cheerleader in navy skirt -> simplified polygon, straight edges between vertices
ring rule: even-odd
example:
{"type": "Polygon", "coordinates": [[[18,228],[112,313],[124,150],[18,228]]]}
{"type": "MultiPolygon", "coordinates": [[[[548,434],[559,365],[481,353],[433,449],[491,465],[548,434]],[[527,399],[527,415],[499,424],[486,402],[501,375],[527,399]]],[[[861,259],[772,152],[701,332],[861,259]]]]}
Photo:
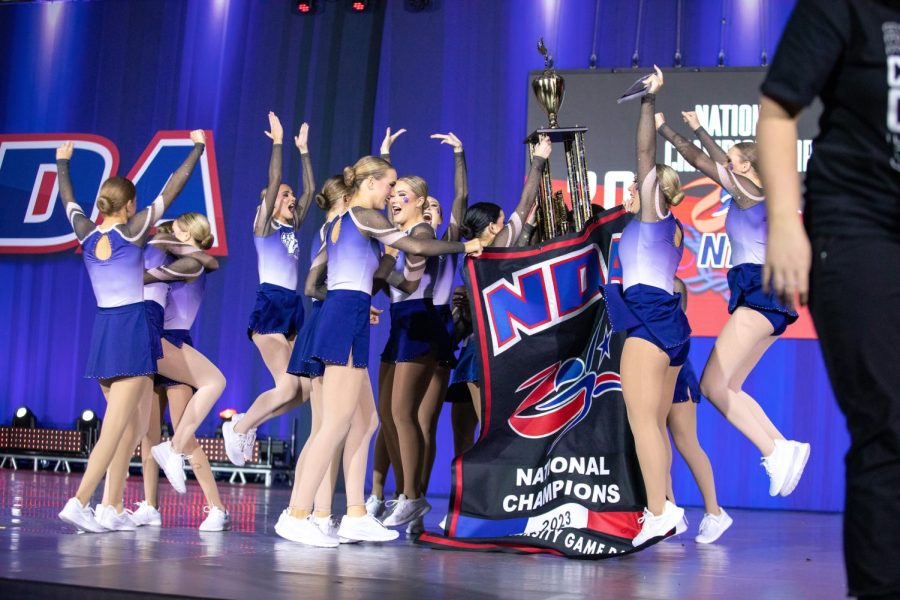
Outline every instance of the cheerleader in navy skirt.
{"type": "Polygon", "coordinates": [[[609,318],[614,330],[628,333],[621,358],[622,391],[641,469],[647,501],[642,520],[642,529],[632,542],[635,547],[666,534],[682,520],[685,511],[666,499],[670,460],[665,418],[671,403],[678,373],[687,356],[691,331],[677,295],[673,290],[675,274],[683,251],[683,231],[669,208],[683,199],[677,174],[670,167],[656,164],[656,136],[653,124],[655,93],[663,84],[663,73],[656,67],[656,73],[646,79],[648,94],[642,98],[637,133],[637,177],[632,190],[639,184],[640,209],[636,217],[624,229],[620,242],[619,253],[623,271],[623,283],[607,285],[604,292],[609,318]]]}
{"type": "MultiPolygon", "coordinates": [[[[534,150],[534,154],[524,188],[516,208],[507,221],[501,206],[494,203],[481,202],[468,207],[460,232],[463,238],[480,240],[485,247],[510,247],[517,244],[535,207],[538,189],[544,168],[549,158],[552,146],[547,136],[541,136],[534,150]]],[[[451,385],[465,381],[468,386],[479,423],[481,419],[481,394],[477,379],[477,350],[473,336],[465,342],[460,353],[456,369],[451,377],[451,385]]]]}
{"type": "Polygon", "coordinates": [[[702,392],[722,414],[758,448],[763,457],[762,463],[770,479],[770,496],[788,496],[798,484],[810,452],[809,444],[786,439],[767,416],[761,406],[742,389],[744,381],[769,347],[798,316],[795,311],[779,302],[775,295],[762,291],[761,274],[767,238],[765,199],[758,171],[755,142],[738,143],[725,152],[701,126],[694,112],[684,112],[683,118],[696,134],[709,156],[667,125],[662,115],[658,115],[657,127],[661,135],[673,144],[686,160],[729,192],[732,197],[725,225],[731,248],[732,267],[727,275],[730,291],[729,311],[731,315],[719,336],[702,375],[700,384],[702,392]]]}
{"type": "MultiPolygon", "coordinates": [[[[700,401],[700,391],[698,379],[688,359],[678,374],[672,404],[669,410],[666,423],[676,448],[688,466],[699,488],[704,501],[705,513],[699,527],[699,534],[694,538],[696,542],[705,544],[714,542],[732,525],[732,519],[724,509],[718,504],[713,473],[709,459],[699,442],[696,429],[697,415],[697,405],[700,401]]],[[[686,312],[687,302],[687,290],[683,280],[676,278],[674,289],[681,298],[681,309],[686,312]]],[[[684,532],[688,526],[685,518],[676,528],[676,535],[684,532]]],[[[674,493],[670,476],[667,497],[674,502],[674,493]]]]}
{"type": "Polygon", "coordinates": [[[323,380],[324,417],[320,430],[308,439],[295,502],[282,522],[280,534],[289,539],[313,546],[336,547],[338,539],[320,530],[312,515],[315,494],[337,449],[342,445],[348,509],[337,533],[340,538],[362,541],[388,541],[397,537],[397,533],[387,529],[366,513],[364,491],[368,446],[377,424],[371,386],[366,368],[368,364],[370,307],[373,278],[380,259],[380,242],[408,253],[423,256],[464,252],[480,252],[481,244],[476,241],[470,244],[413,238],[396,230],[381,212],[396,182],[396,172],[386,160],[369,156],[344,169],[344,181],[352,195],[349,210],[331,223],[326,233],[326,245],[312,266],[308,280],[322,281],[327,266],[327,288],[312,348],[312,356],[325,365],[323,380]]]}
{"type": "Polygon", "coordinates": [[[136,212],[135,186],[127,179],[115,177],[106,180],[101,187],[97,205],[104,218],[103,226],[98,226],[89,220],[75,199],[69,171],[74,145],[69,141],[57,150],[59,193],[76,236],[83,248],[83,255],[98,305],[89,352],[86,377],[98,379],[107,403],[100,436],[92,451],[75,496],[68,501],[59,515],[61,519],[82,531],[97,532],[108,531],[97,522],[89,505],[91,497],[107,469],[111,466],[118,444],[130,423],[146,421],[149,409],[142,420],[139,405],[149,406],[153,375],[156,371],[150,329],[143,301],[143,270],[142,249],[150,229],[186,184],[204,149],[205,138],[202,130],[190,132],[194,147],[185,161],[172,176],[159,196],[144,210],[136,212]]]}
{"type": "MultiPolygon", "coordinates": [[[[311,422],[310,437],[320,430],[325,409],[322,394],[322,377],[324,373],[324,365],[312,357],[312,342],[318,326],[322,303],[316,296],[320,291],[313,285],[304,293],[312,299],[312,306],[295,341],[288,367],[288,373],[309,381],[310,392],[311,422]]],[[[325,233],[331,222],[345,212],[349,195],[342,176],[333,176],[326,181],[320,193],[315,196],[315,200],[320,209],[325,211],[325,222],[319,231],[318,242],[311,245],[311,265],[315,261],[325,242],[325,233]]],[[[314,504],[314,520],[323,532],[333,537],[337,529],[332,514],[332,501],[340,463],[342,449],[338,448],[316,493],[314,504]]],[[[297,460],[291,506],[298,491],[298,485],[304,460],[306,447],[297,460]]],[[[276,533],[283,536],[282,528],[288,515],[287,508],[281,514],[275,526],[276,533]]]]}
{"type": "Polygon", "coordinates": [[[275,413],[280,413],[287,403],[299,404],[309,397],[308,380],[301,380],[287,373],[294,340],[303,322],[303,304],[297,291],[299,256],[299,241],[295,235],[306,216],[314,193],[315,183],[308,148],[308,124],[302,124],[294,142],[300,153],[303,172],[303,193],[298,201],[289,185],[282,183],[282,151],[283,129],[277,115],[269,112],[270,131],[265,134],[273,141],[266,189],[256,214],[253,231],[258,260],[259,280],[255,304],[248,328],[248,335],[257,347],[274,380],[275,387],[258,396],[246,413],[238,414],[222,426],[227,456],[235,465],[242,466],[252,453],[257,427],[275,413]]]}

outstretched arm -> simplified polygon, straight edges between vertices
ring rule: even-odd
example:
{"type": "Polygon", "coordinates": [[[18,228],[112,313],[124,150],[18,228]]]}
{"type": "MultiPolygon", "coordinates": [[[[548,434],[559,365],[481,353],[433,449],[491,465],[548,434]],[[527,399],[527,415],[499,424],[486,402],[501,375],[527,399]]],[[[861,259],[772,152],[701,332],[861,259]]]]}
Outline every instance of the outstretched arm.
{"type": "Polygon", "coordinates": [[[272,140],[272,150],[269,164],[267,185],[263,199],[257,212],[254,224],[254,236],[265,236],[272,219],[278,191],[282,180],[283,142],[283,129],[279,119],[271,110],[268,115],[271,130],[264,133],[272,140]]]}
{"type": "MultiPolygon", "coordinates": [[[[388,275],[386,279],[388,284],[408,294],[415,292],[419,287],[421,279],[424,274],[427,262],[426,258],[410,254],[405,254],[403,272],[392,270],[388,275]]],[[[433,229],[427,224],[423,224],[416,227],[410,235],[413,239],[435,240],[435,234],[433,229]]]]}
{"type": "Polygon", "coordinates": [[[656,129],[654,125],[655,102],[656,94],[662,87],[664,82],[662,72],[658,67],[654,67],[656,72],[648,77],[646,81],[648,93],[641,98],[640,114],[637,128],[636,147],[637,177],[641,201],[640,220],[646,222],[654,222],[665,218],[669,211],[660,191],[656,175],[656,129]]]}
{"type": "Polygon", "coordinates": [[[375,210],[356,207],[350,209],[350,215],[355,225],[363,235],[373,238],[386,245],[391,246],[409,254],[424,256],[434,256],[464,252],[476,255],[481,252],[481,243],[477,239],[466,243],[429,239],[417,239],[397,230],[382,213],[375,210]]]}
{"type": "Polygon", "coordinates": [[[446,240],[455,241],[459,240],[459,227],[464,218],[468,202],[468,190],[467,167],[462,143],[454,133],[450,132],[446,134],[432,134],[431,139],[440,139],[442,144],[447,144],[453,147],[455,168],[454,175],[454,198],[451,209],[450,221],[444,236],[446,240]]]}
{"type": "Polygon", "coordinates": [[[205,132],[202,130],[195,130],[190,133],[191,140],[194,142],[194,147],[188,156],[179,168],[173,173],[160,194],[163,200],[163,208],[158,214],[154,215],[153,222],[160,217],[184,188],[203,152],[205,147],[205,132]]]}
{"type": "Polygon", "coordinates": [[[69,171],[70,163],[74,148],[74,143],[70,141],[65,143],[56,151],[57,171],[59,186],[59,196],[63,203],[66,215],[80,243],[89,233],[95,229],[95,225],[84,213],[83,209],[76,201],[69,171]]]}
{"type": "Polygon", "coordinates": [[[698,138],[707,154],[717,163],[725,165],[728,161],[727,153],[718,145],[712,137],[702,126],[694,111],[682,111],[682,118],[698,138]]]}
{"type": "Polygon", "coordinates": [[[530,169],[518,204],[515,211],[510,217],[506,226],[498,233],[491,246],[502,247],[507,247],[518,240],[523,226],[536,203],[537,195],[543,171],[551,154],[552,146],[548,136],[542,135],[536,146],[530,169]]]}
{"type": "MultiPolygon", "coordinates": [[[[204,270],[203,262],[196,257],[192,256],[184,256],[177,259],[168,265],[164,265],[145,271],[144,278],[144,284],[159,282],[188,281],[194,279],[202,274],[204,270]]],[[[214,262],[215,267],[218,268],[218,263],[214,262]]]]}
{"type": "Polygon", "coordinates": [[[314,195],[316,186],[314,174],[308,149],[308,123],[303,123],[300,127],[298,135],[294,138],[295,144],[301,155],[302,177],[303,192],[298,200],[295,221],[295,228],[298,228],[304,221],[306,217],[314,195]]]}

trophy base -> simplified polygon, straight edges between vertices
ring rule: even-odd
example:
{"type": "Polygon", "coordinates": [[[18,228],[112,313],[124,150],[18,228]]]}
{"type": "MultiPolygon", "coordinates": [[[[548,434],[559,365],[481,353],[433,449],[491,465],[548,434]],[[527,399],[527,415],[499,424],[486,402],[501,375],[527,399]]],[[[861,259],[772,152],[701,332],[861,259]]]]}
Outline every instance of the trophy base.
{"type": "Polygon", "coordinates": [[[541,128],[531,133],[523,142],[527,144],[534,144],[538,142],[539,135],[547,135],[552,143],[560,143],[573,140],[578,133],[584,133],[589,129],[586,127],[577,126],[573,127],[541,128]]]}

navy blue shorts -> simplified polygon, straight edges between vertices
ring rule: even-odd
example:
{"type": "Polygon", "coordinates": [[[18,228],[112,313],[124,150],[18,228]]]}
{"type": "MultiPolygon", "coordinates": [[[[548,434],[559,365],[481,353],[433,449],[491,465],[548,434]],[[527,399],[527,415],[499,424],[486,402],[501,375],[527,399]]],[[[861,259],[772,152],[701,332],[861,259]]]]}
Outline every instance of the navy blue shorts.
{"type": "MultiPolygon", "coordinates": [[[[185,344],[193,346],[191,336],[189,330],[164,330],[161,337],[179,349],[185,344]]],[[[157,373],[154,379],[154,386],[159,386],[170,387],[183,384],[175,381],[157,373]]]]}
{"type": "Polygon", "coordinates": [[[313,340],[318,324],[321,311],[322,302],[313,300],[312,308],[296,338],[287,370],[290,374],[310,378],[321,377],[324,373],[324,363],[313,359],[311,354],[313,340]]]}
{"type": "Polygon", "coordinates": [[[682,366],[688,357],[691,329],[686,316],[681,308],[681,294],[671,294],[659,288],[642,284],[637,284],[630,287],[623,293],[620,284],[611,284],[604,287],[604,297],[606,301],[609,318],[614,331],[625,331],[628,337],[638,337],[654,344],[669,356],[671,366],[682,366]]]}
{"type": "Polygon", "coordinates": [[[314,335],[310,354],[313,359],[325,365],[347,365],[352,353],[352,366],[358,368],[368,367],[370,328],[370,315],[371,295],[366,293],[352,290],[329,290],[320,311],[318,324],[314,335]]]}
{"type": "Polygon", "coordinates": [[[164,328],[164,308],[156,302],[151,300],[145,300],[144,305],[147,315],[148,324],[150,328],[151,338],[150,337],[151,350],[151,354],[156,361],[163,357],[163,350],[161,340],[164,328]]]}
{"type": "Polygon", "coordinates": [[[477,383],[479,381],[478,368],[478,355],[476,349],[477,341],[473,338],[461,348],[458,359],[457,365],[451,374],[450,385],[461,383],[473,382],[477,383]]]}
{"type": "Polygon", "coordinates": [[[94,321],[85,374],[85,378],[105,379],[146,375],[153,375],[156,371],[156,360],[153,356],[151,339],[152,335],[144,302],[140,301],[129,305],[107,308],[98,308],[98,312],[94,321]]]}
{"type": "Polygon", "coordinates": [[[454,361],[452,343],[452,315],[448,306],[435,307],[430,299],[415,299],[392,303],[390,307],[391,326],[389,336],[380,360],[386,363],[406,362],[432,355],[443,365],[452,365],[454,361]]]}
{"type": "Polygon", "coordinates": [[[686,361],[679,372],[675,387],[673,399],[673,403],[682,403],[690,400],[696,403],[700,402],[701,397],[698,379],[690,362],[686,361]]]}
{"type": "Polygon", "coordinates": [[[732,313],[741,305],[755,310],[767,318],[774,327],[773,336],[780,336],[788,326],[797,320],[799,314],[780,303],[774,294],[764,292],[762,288],[762,265],[750,263],[744,263],[735,266],[730,269],[727,276],[730,292],[728,311],[732,313]]]}
{"type": "Polygon", "coordinates": [[[280,333],[289,338],[293,338],[302,326],[304,315],[301,297],[293,290],[267,283],[258,285],[254,308],[251,314],[247,333],[251,341],[253,333],[266,334],[280,333]]]}

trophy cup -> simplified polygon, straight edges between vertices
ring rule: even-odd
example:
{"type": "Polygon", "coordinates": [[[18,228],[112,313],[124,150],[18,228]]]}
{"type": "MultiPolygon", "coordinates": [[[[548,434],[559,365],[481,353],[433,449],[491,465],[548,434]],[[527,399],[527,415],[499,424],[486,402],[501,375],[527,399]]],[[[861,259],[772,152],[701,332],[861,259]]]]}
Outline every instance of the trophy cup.
{"type": "Polygon", "coordinates": [[[552,143],[563,142],[565,149],[568,185],[571,198],[572,210],[570,219],[564,204],[555,200],[549,166],[544,170],[539,192],[538,228],[542,241],[573,231],[580,231],[591,217],[590,194],[586,165],[584,135],[588,128],[578,126],[561,128],[558,124],[558,114],[564,98],[565,80],[554,70],[552,59],[541,37],[537,48],[544,58],[545,67],[542,73],[532,81],[532,88],[539,103],[548,114],[549,126],[532,132],[525,141],[529,150],[529,159],[533,158],[533,144],[537,142],[539,135],[548,135],[552,143]]]}

